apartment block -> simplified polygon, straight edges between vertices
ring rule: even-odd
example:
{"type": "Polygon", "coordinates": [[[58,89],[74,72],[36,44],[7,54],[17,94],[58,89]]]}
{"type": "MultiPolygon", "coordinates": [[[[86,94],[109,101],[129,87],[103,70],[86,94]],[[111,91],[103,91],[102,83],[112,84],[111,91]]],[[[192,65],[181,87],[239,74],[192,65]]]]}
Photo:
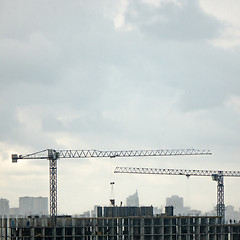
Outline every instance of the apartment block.
{"type": "Polygon", "coordinates": [[[10,210],[9,205],[9,200],[1,198],[0,201],[0,215],[3,216],[8,216],[9,214],[9,208],[10,210]]]}
{"type": "Polygon", "coordinates": [[[25,196],[27,197],[20,197],[19,200],[19,214],[20,216],[37,215],[41,216],[44,215],[48,215],[48,198],[46,197],[31,197],[25,196]]]}

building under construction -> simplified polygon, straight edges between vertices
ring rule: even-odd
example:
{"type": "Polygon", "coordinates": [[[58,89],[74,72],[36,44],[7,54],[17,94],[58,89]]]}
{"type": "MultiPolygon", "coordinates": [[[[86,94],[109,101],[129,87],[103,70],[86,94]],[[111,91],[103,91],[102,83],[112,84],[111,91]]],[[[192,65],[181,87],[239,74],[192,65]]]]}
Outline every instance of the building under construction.
{"type": "Polygon", "coordinates": [[[240,239],[240,223],[226,224],[221,223],[221,217],[215,216],[172,216],[171,208],[167,208],[167,213],[163,215],[153,216],[151,212],[151,207],[146,207],[141,209],[123,209],[126,207],[108,207],[102,211],[98,208],[98,213],[103,215],[101,217],[91,218],[74,218],[70,216],[56,217],[55,221],[51,218],[47,217],[9,218],[4,218],[0,219],[0,233],[1,239],[19,239],[23,240],[38,239],[51,240],[49,239],[68,240],[126,240],[198,240],[236,240],[240,239]],[[126,216],[131,210],[135,216],[126,216]],[[121,213],[125,216],[117,216],[121,213]],[[103,213],[108,214],[106,218],[103,213]]]}

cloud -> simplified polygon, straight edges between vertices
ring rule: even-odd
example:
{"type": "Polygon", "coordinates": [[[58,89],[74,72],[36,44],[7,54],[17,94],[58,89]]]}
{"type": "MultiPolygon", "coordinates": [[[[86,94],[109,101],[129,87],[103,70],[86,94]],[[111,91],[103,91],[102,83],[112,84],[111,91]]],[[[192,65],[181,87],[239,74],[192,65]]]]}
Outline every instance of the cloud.
{"type": "Polygon", "coordinates": [[[219,31],[222,26],[215,18],[207,15],[202,9],[199,4],[198,0],[186,0],[180,4],[170,1],[166,1],[157,7],[154,5],[146,3],[148,2],[143,3],[140,1],[131,1],[125,15],[126,23],[132,25],[133,28],[139,29],[145,33],[152,35],[158,38],[169,40],[194,41],[199,41],[214,38],[219,35],[219,31]]]}
{"type": "Polygon", "coordinates": [[[239,23],[240,25],[239,13],[240,5],[238,1],[234,0],[227,1],[227,2],[223,0],[217,1],[210,1],[202,0],[200,1],[199,1],[201,6],[204,10],[206,12],[210,15],[215,17],[217,19],[224,24],[224,29],[222,29],[221,34],[218,38],[210,42],[215,46],[218,47],[225,49],[229,49],[239,47],[240,41],[240,30],[239,23]]]}

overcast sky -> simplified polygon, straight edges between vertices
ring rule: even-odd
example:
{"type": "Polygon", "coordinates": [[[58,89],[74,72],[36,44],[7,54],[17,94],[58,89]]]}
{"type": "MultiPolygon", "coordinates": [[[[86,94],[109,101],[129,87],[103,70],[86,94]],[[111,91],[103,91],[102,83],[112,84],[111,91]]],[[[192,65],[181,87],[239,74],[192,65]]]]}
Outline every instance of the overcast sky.
{"type": "MultiPolygon", "coordinates": [[[[11,153],[24,154],[50,148],[57,149],[95,149],[102,150],[179,149],[183,148],[210,149],[213,155],[207,156],[110,159],[63,159],[58,162],[58,213],[73,214],[93,209],[94,204],[109,205],[110,191],[110,182],[115,181],[114,192],[117,204],[121,201],[125,204],[127,196],[133,194],[138,189],[141,205],[165,206],[165,198],[175,194],[184,197],[184,204],[203,211],[211,210],[216,205],[216,183],[207,177],[193,177],[187,180],[186,177],[112,174],[115,166],[228,170],[239,170],[240,140],[240,68],[240,2],[236,0],[82,0],[20,0],[0,0],[0,98],[1,128],[0,141],[0,197],[9,199],[11,207],[18,207],[18,197],[29,196],[49,196],[48,161],[23,160],[16,164],[11,163],[11,153]]],[[[225,203],[233,205],[237,210],[240,206],[239,179],[225,179],[225,203]]]]}

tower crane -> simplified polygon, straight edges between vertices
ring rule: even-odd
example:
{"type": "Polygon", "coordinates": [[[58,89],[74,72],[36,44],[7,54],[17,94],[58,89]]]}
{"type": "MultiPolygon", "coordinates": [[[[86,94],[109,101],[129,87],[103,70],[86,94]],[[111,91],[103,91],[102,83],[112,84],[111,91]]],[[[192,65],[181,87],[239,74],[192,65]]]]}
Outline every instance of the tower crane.
{"type": "Polygon", "coordinates": [[[206,170],[198,170],[176,169],[167,169],[149,168],[145,168],[123,167],[116,167],[114,171],[114,173],[123,173],[144,174],[152,174],[173,175],[181,175],[185,176],[189,178],[191,176],[211,176],[213,181],[217,181],[217,216],[222,216],[223,218],[223,223],[225,220],[225,214],[224,193],[224,177],[240,177],[240,171],[228,171],[206,170]]]}
{"type": "Polygon", "coordinates": [[[61,158],[101,158],[106,157],[110,158],[123,157],[140,157],[167,156],[190,155],[211,155],[211,152],[208,150],[186,149],[186,150],[182,149],[172,150],[138,150],[116,151],[111,151],[89,150],[64,150],[46,149],[41,151],[24,155],[12,154],[12,162],[15,163],[19,160],[24,159],[45,159],[49,160],[49,173],[50,195],[50,216],[54,217],[57,216],[57,160],[61,158]]]}

